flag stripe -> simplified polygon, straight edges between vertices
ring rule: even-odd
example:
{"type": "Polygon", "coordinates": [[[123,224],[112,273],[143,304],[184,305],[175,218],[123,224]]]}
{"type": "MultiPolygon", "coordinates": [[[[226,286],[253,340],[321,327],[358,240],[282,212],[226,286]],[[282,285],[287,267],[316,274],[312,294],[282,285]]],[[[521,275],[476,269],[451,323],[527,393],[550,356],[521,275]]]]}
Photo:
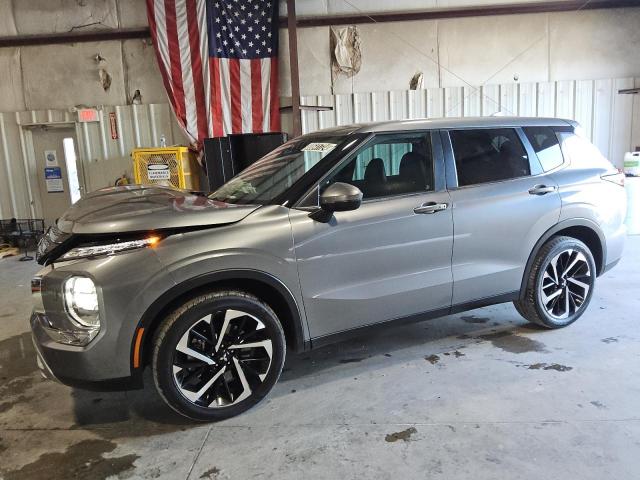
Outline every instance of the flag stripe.
{"type": "Polygon", "coordinates": [[[207,25],[207,1],[195,0],[196,6],[196,22],[198,25],[199,47],[199,54],[201,61],[201,68],[203,76],[203,81],[204,101],[199,101],[205,113],[207,127],[205,136],[198,138],[201,147],[203,139],[212,135],[213,129],[213,121],[211,97],[212,93],[210,80],[211,74],[210,70],[209,47],[209,43],[207,25]]]}
{"type": "Polygon", "coordinates": [[[213,121],[213,137],[220,137],[224,135],[222,108],[221,70],[220,66],[221,58],[212,58],[210,63],[212,71],[210,77],[212,93],[211,96],[212,108],[211,106],[213,121]]]}
{"type": "Polygon", "coordinates": [[[240,59],[228,59],[229,66],[230,78],[231,114],[232,133],[237,134],[242,133],[242,119],[241,96],[240,59]]]}
{"type": "Polygon", "coordinates": [[[252,94],[251,71],[251,60],[240,59],[239,61],[240,67],[241,103],[242,133],[251,133],[252,123],[252,94]]]}
{"type": "Polygon", "coordinates": [[[230,59],[219,59],[220,64],[221,94],[222,115],[223,125],[223,136],[232,133],[231,85],[230,64],[230,59]]]}
{"type": "Polygon", "coordinates": [[[169,62],[173,94],[175,98],[176,116],[181,123],[184,129],[188,132],[186,118],[184,92],[182,80],[181,61],[181,52],[179,46],[177,27],[175,0],[164,0],[167,44],[170,64],[169,62]]]}
{"type": "Polygon", "coordinates": [[[190,134],[192,142],[198,137],[198,126],[196,104],[195,100],[196,96],[191,57],[189,31],[189,26],[187,20],[187,5],[186,1],[179,1],[175,3],[177,40],[179,45],[181,78],[184,97],[184,108],[186,123],[186,129],[190,134]]]}
{"type": "Polygon", "coordinates": [[[262,131],[267,132],[271,131],[270,124],[270,114],[269,114],[271,106],[270,80],[271,76],[271,58],[261,59],[261,84],[263,104],[262,111],[267,114],[263,114],[263,126],[262,131]]]}
{"type": "Polygon", "coordinates": [[[252,97],[251,102],[252,120],[251,124],[253,133],[261,133],[263,130],[263,115],[262,92],[262,81],[261,66],[262,60],[256,59],[251,59],[251,93],[252,97]]]}
{"type": "Polygon", "coordinates": [[[186,0],[186,6],[188,35],[190,46],[190,55],[192,76],[194,84],[194,97],[192,100],[196,107],[197,123],[197,139],[207,138],[209,129],[208,126],[206,110],[206,104],[203,100],[206,98],[204,86],[204,81],[202,63],[202,59],[200,55],[200,36],[199,27],[197,19],[197,9],[196,0],[186,0]]]}
{"type": "Polygon", "coordinates": [[[165,89],[167,93],[170,103],[174,111],[176,110],[175,99],[172,91],[172,87],[167,74],[167,65],[165,61],[166,55],[166,49],[162,49],[161,46],[165,46],[164,42],[158,42],[158,31],[165,32],[164,23],[164,5],[161,1],[156,4],[155,0],[147,0],[148,11],[147,10],[151,33],[152,40],[156,46],[155,51],[158,64],[160,68],[161,75],[165,89]]]}
{"type": "Polygon", "coordinates": [[[280,131],[280,126],[279,99],[278,94],[278,57],[271,57],[271,76],[269,84],[270,88],[270,122],[269,131],[280,131]]]}

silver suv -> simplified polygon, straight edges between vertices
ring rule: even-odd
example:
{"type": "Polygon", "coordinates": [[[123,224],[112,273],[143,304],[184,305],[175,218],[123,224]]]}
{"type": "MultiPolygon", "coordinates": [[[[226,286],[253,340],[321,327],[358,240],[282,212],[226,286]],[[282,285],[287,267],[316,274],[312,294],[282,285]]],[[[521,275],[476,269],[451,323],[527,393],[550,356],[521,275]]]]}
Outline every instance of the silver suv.
{"type": "Polygon", "coordinates": [[[259,402],[273,387],[281,373],[287,348],[298,352],[342,339],[372,326],[390,328],[395,321],[419,320],[510,301],[525,319],[548,328],[566,327],[585,313],[597,278],[620,260],[625,236],[625,195],[622,176],[581,133],[577,123],[559,119],[493,118],[401,121],[334,128],[293,139],[264,157],[207,197],[158,187],[129,186],[95,191],[71,207],[41,241],[37,257],[45,267],[32,282],[35,307],[30,321],[42,371],[66,384],[94,389],[140,388],[144,367],[150,366],[159,394],[179,413],[197,420],[217,420],[237,415],[259,402]]]}

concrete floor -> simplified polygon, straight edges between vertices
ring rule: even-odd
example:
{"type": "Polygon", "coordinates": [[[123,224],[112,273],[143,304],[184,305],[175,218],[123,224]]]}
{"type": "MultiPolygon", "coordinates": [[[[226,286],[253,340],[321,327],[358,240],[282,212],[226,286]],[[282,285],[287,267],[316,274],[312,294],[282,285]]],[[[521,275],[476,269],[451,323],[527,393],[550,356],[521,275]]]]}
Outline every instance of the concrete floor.
{"type": "Polygon", "coordinates": [[[618,267],[599,280],[589,310],[575,325],[561,331],[544,331],[530,326],[507,304],[403,327],[287,359],[284,374],[267,401],[240,417],[214,425],[193,424],[177,416],[162,404],[150,384],[145,391],[122,393],[92,393],[71,389],[39,378],[26,322],[29,314],[29,278],[38,269],[34,262],[22,263],[14,259],[0,260],[0,479],[139,478],[196,479],[299,478],[396,478],[491,479],[578,478],[583,479],[640,478],[640,335],[637,324],[640,307],[640,237],[629,237],[624,259],[618,267]]]}

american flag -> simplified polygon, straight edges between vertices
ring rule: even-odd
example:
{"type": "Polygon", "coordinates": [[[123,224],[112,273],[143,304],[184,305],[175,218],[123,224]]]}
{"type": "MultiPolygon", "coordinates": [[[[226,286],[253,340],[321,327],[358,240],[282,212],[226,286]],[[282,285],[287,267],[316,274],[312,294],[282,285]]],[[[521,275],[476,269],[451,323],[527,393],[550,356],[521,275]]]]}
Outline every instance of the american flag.
{"type": "Polygon", "coordinates": [[[158,62],[169,100],[179,122],[193,142],[201,143],[204,138],[224,136],[229,134],[280,131],[277,57],[278,51],[278,0],[147,0],[147,11],[158,62]]]}

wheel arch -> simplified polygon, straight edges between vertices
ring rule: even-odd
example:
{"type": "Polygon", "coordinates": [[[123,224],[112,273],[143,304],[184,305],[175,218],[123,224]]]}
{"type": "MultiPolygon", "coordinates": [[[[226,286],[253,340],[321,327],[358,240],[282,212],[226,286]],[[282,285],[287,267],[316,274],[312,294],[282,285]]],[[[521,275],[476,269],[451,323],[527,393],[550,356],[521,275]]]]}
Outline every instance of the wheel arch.
{"type": "Polygon", "coordinates": [[[136,328],[131,347],[131,359],[132,371],[143,370],[144,366],[149,363],[152,346],[153,336],[166,314],[188,299],[201,293],[215,289],[239,289],[255,295],[268,304],[274,311],[282,323],[288,348],[296,352],[303,351],[308,348],[309,342],[304,341],[303,321],[302,314],[292,293],[282,282],[270,274],[260,271],[244,270],[226,270],[200,275],[176,285],[161,295],[144,313],[136,328]],[[140,341],[137,336],[141,335],[140,341]]]}
{"type": "Polygon", "coordinates": [[[575,238],[585,243],[592,253],[596,266],[596,272],[598,276],[604,271],[606,263],[606,240],[604,234],[596,223],[587,219],[571,219],[560,222],[545,232],[536,243],[529,256],[526,265],[521,283],[519,299],[524,299],[527,282],[534,260],[542,246],[553,236],[562,235],[575,238]]]}

